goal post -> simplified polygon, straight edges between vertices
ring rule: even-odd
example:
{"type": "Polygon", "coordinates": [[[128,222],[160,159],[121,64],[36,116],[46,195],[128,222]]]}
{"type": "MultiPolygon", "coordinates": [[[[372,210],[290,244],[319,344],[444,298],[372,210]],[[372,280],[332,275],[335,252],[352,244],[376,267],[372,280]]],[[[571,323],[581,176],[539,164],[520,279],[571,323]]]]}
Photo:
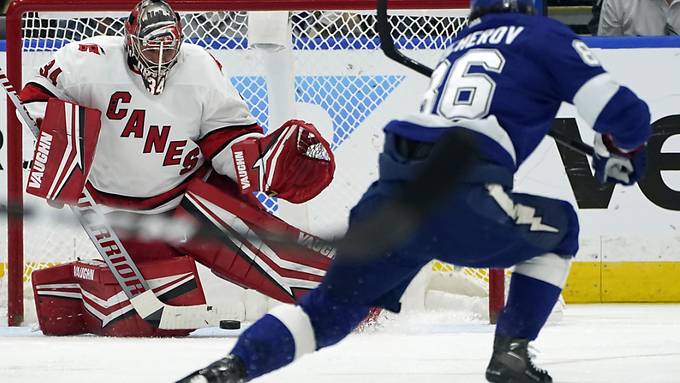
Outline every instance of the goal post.
{"type": "MultiPolygon", "coordinates": [[[[316,234],[322,235],[344,229],[349,210],[376,176],[376,159],[382,143],[381,130],[386,122],[416,108],[420,96],[427,86],[426,78],[386,58],[379,49],[379,40],[375,28],[375,0],[168,0],[182,16],[186,40],[210,50],[225,66],[234,86],[243,96],[260,124],[267,128],[281,119],[289,111],[291,116],[311,120],[331,142],[338,164],[334,183],[317,198],[301,208],[291,208],[275,200],[263,199],[264,205],[277,214],[292,218],[293,223],[316,234]],[[281,15],[288,16],[287,36],[248,35],[256,18],[281,26],[281,15]],[[293,74],[284,78],[272,78],[282,68],[292,68],[293,74]],[[264,12],[272,12],[272,18],[260,17],[264,12]]],[[[8,76],[18,90],[30,71],[40,65],[63,44],[97,34],[122,35],[123,20],[138,0],[16,0],[11,3],[6,14],[7,43],[6,50],[8,76]]],[[[28,298],[31,269],[91,255],[91,247],[81,234],[51,235],[55,228],[48,223],[37,223],[12,216],[7,218],[7,267],[6,286],[1,283],[0,301],[5,294],[9,326],[20,325],[24,319],[24,297],[28,298]]],[[[404,53],[433,66],[447,44],[466,23],[468,0],[389,0],[389,12],[395,44],[404,53]]],[[[7,178],[5,184],[9,208],[19,212],[30,198],[25,195],[22,164],[25,155],[21,129],[12,105],[7,103],[7,178]]],[[[492,273],[467,269],[466,275],[489,295],[489,317],[494,318],[503,304],[503,271],[492,273]]],[[[440,275],[454,272],[452,265],[433,265],[431,272],[440,275]]],[[[436,288],[447,289],[444,281],[436,288]]]]}

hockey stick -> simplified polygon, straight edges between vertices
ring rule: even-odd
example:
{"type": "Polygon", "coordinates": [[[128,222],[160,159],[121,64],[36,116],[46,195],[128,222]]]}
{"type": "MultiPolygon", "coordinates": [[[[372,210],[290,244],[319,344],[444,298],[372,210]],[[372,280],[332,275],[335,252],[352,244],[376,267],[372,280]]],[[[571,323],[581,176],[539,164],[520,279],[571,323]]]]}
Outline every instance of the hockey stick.
{"type": "MultiPolygon", "coordinates": [[[[335,240],[320,240],[323,245],[333,247],[344,256],[362,256],[381,255],[410,238],[427,216],[443,204],[454,190],[458,181],[473,164],[476,153],[474,142],[464,130],[453,130],[444,135],[433,148],[420,173],[413,179],[396,188],[391,198],[360,222],[352,226],[344,236],[340,233],[334,235],[335,240]]],[[[108,224],[123,229],[131,235],[170,242],[187,239],[222,242],[233,234],[218,226],[202,226],[188,218],[170,218],[158,216],[143,216],[131,214],[120,214],[110,218],[108,224]]],[[[247,230],[237,234],[250,241],[261,241],[275,243],[295,249],[303,249],[308,252],[308,243],[302,238],[294,237],[285,233],[247,230]]],[[[33,218],[63,220],[63,218],[55,214],[51,217],[44,213],[31,210],[16,211],[0,203],[0,214],[33,218]]]]}
{"type": "MultiPolygon", "coordinates": [[[[179,306],[167,305],[159,300],[131,258],[117,235],[85,187],[77,205],[70,207],[81,225],[136,311],[142,318],[153,326],[160,329],[190,329],[204,327],[218,324],[222,319],[216,309],[209,305],[179,306]]],[[[14,105],[20,117],[36,138],[39,134],[39,128],[24,106],[13,86],[8,79],[4,70],[0,67],[0,80],[8,97],[14,105]]],[[[13,212],[20,215],[22,212],[13,212]]]]}
{"type": "MultiPolygon", "coordinates": [[[[380,38],[381,48],[386,56],[395,61],[427,77],[432,77],[433,69],[411,58],[406,56],[396,49],[392,36],[391,26],[389,23],[387,14],[388,0],[378,0],[377,11],[377,18],[376,27],[380,38]]],[[[574,140],[559,132],[552,128],[548,133],[557,143],[570,149],[582,154],[591,156],[595,155],[593,147],[582,142],[574,140]]]]}

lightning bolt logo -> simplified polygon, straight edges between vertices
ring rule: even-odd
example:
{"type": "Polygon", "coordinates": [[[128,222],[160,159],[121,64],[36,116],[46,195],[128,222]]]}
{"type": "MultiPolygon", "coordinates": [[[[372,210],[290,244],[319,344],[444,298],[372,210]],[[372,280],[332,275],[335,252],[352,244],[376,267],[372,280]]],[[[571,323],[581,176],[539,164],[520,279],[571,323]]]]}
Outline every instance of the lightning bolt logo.
{"type": "Polygon", "coordinates": [[[530,224],[530,231],[560,232],[557,228],[547,225],[543,224],[541,216],[535,216],[535,210],[534,208],[519,204],[514,206],[515,214],[515,220],[517,224],[530,224]]]}
{"type": "Polygon", "coordinates": [[[535,208],[520,204],[514,204],[514,202],[503,189],[500,185],[491,184],[486,186],[489,194],[494,199],[507,215],[513,219],[518,224],[525,224],[530,225],[530,231],[540,231],[556,233],[560,231],[556,228],[542,223],[542,218],[535,215],[536,211],[535,208]]]}

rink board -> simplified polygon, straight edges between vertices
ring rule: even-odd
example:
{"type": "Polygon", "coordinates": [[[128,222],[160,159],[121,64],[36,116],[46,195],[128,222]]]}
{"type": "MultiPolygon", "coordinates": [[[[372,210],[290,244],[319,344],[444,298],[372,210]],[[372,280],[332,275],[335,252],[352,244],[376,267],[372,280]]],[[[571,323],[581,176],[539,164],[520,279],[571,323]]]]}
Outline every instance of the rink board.
{"type": "MultiPolygon", "coordinates": [[[[594,45],[607,48],[594,50],[605,66],[620,81],[631,88],[649,103],[653,121],[666,137],[659,152],[649,153],[658,182],[627,188],[617,187],[593,206],[579,208],[582,248],[577,257],[565,291],[567,302],[659,302],[680,301],[680,289],[676,286],[680,271],[680,238],[676,228],[680,221],[680,173],[668,165],[668,157],[680,150],[680,140],[674,135],[680,131],[676,118],[680,121],[680,76],[676,76],[680,63],[678,43],[663,39],[621,39],[622,44],[612,46],[612,40],[593,39],[594,45]],[[637,41],[645,48],[636,48],[637,41]]],[[[386,64],[380,55],[365,56],[361,51],[305,51],[305,61],[321,63],[319,72],[295,76],[296,86],[301,89],[317,88],[319,97],[296,97],[298,115],[315,122],[323,134],[331,136],[335,147],[339,176],[357,183],[355,195],[339,195],[332,186],[310,205],[311,209],[334,205],[333,218],[312,222],[312,232],[344,222],[347,208],[359,197],[364,188],[376,175],[375,162],[382,138],[381,127],[390,119],[414,111],[427,84],[426,80],[393,63],[386,64]],[[348,116],[331,109],[326,100],[337,96],[346,97],[340,101],[366,104],[362,116],[348,116]],[[371,141],[371,151],[357,151],[358,144],[371,141]],[[362,97],[356,101],[348,91],[358,87],[362,97]],[[356,62],[362,62],[366,69],[356,69],[356,62]]],[[[574,166],[561,157],[553,140],[546,139],[515,177],[518,190],[564,199],[577,206],[577,190],[584,194],[583,188],[568,179],[566,169],[574,166]]],[[[237,89],[242,92],[252,108],[258,110],[260,122],[267,126],[266,87],[253,69],[253,63],[232,52],[215,52],[238,84],[237,89]]],[[[574,122],[584,142],[592,142],[592,134],[570,106],[564,105],[557,117],[574,122]]],[[[6,218],[0,219],[0,278],[3,278],[7,259],[6,218]]],[[[0,199],[4,200],[6,188],[6,171],[0,169],[0,199]]],[[[7,143],[4,139],[0,149],[0,165],[6,166],[7,143]]],[[[5,122],[6,106],[2,101],[0,108],[0,117],[5,122]]],[[[5,68],[5,52],[0,54],[0,64],[5,68]]],[[[1,123],[2,138],[6,138],[6,125],[1,123]]]]}

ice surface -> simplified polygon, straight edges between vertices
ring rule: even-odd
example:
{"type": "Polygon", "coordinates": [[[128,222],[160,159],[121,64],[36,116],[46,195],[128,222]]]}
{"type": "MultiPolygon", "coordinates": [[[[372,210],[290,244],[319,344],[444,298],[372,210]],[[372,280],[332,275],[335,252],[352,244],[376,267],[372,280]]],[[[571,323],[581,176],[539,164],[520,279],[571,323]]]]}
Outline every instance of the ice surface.
{"type": "MultiPolygon", "coordinates": [[[[494,327],[460,313],[442,312],[425,312],[383,319],[379,328],[352,335],[338,345],[305,357],[287,368],[261,378],[258,382],[282,383],[367,382],[373,383],[470,382],[484,382],[483,374],[490,352],[494,327]]],[[[562,321],[545,329],[535,344],[539,351],[536,361],[539,366],[548,369],[557,382],[680,382],[680,305],[568,305],[562,321]]],[[[170,382],[226,354],[234,343],[237,332],[207,328],[184,339],[132,339],[85,336],[71,337],[46,337],[28,328],[15,329],[2,327],[0,331],[0,382],[170,382]]]]}

